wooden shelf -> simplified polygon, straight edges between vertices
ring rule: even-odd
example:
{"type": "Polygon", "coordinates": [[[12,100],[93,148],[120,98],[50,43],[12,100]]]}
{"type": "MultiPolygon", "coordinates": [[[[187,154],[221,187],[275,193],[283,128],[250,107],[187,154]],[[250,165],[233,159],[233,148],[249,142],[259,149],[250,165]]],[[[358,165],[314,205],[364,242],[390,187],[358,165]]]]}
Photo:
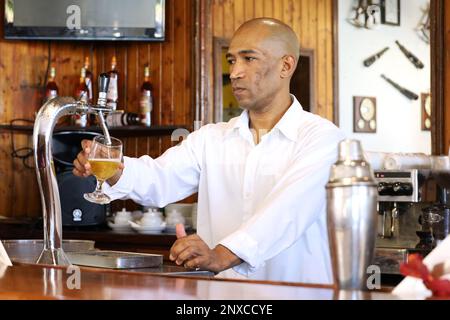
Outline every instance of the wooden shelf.
{"type": "MultiPolygon", "coordinates": [[[[171,136],[175,130],[180,129],[185,129],[189,126],[154,126],[150,127],[140,126],[128,126],[124,127],[113,127],[109,128],[110,133],[115,136],[120,137],[134,137],[157,136],[171,136]]],[[[97,126],[91,127],[87,127],[83,128],[74,126],[65,126],[61,127],[56,127],[54,132],[75,131],[80,132],[96,132],[100,133],[102,132],[101,128],[97,126]]],[[[0,130],[6,130],[18,132],[20,133],[31,134],[33,133],[33,126],[29,125],[0,125],[0,130]]]]}

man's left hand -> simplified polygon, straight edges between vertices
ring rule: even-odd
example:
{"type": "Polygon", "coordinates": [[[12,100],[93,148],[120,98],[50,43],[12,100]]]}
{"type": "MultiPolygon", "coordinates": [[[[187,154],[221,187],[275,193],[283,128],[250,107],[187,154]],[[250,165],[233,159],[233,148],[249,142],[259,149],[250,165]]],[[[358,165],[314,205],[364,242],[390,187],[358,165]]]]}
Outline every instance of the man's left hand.
{"type": "Polygon", "coordinates": [[[170,260],[175,262],[178,265],[183,265],[185,268],[199,270],[205,270],[217,273],[242,263],[240,259],[224,246],[218,245],[215,249],[210,249],[206,243],[197,235],[193,235],[187,236],[183,225],[179,224],[176,227],[177,240],[172,247],[170,251],[170,260]]]}

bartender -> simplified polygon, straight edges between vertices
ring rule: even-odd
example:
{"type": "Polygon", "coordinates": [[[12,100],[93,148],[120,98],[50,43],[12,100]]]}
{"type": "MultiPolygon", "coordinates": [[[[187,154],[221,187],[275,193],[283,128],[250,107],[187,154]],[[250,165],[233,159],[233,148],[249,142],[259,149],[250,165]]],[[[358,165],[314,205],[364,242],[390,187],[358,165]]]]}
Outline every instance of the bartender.
{"type": "MultiPolygon", "coordinates": [[[[191,134],[179,145],[169,149],[157,159],[146,156],[139,158],[124,157],[120,171],[103,186],[104,192],[113,199],[131,199],[145,206],[163,207],[198,192],[198,211],[197,234],[187,236],[183,228],[177,227],[177,239],[170,251],[170,259],[187,268],[213,271],[219,277],[326,284],[332,283],[332,276],[326,222],[326,194],[325,189],[331,165],[336,161],[338,143],[345,138],[343,133],[328,120],[304,111],[295,97],[290,94],[290,81],[298,64],[300,47],[295,33],[289,26],[275,19],[259,18],[244,23],[233,36],[227,56],[233,93],[244,112],[240,116],[232,119],[227,123],[209,124],[191,134]]],[[[83,141],[83,150],[74,162],[74,175],[88,177],[91,173],[87,158],[91,141],[83,141]]]]}

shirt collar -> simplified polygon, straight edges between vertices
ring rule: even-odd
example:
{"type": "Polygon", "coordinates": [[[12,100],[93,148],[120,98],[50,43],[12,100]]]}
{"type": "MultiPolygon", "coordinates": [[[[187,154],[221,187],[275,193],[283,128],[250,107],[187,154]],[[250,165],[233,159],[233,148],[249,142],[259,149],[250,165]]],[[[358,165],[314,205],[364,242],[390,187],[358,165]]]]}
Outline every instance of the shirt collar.
{"type": "Polygon", "coordinates": [[[249,129],[249,119],[248,110],[243,110],[243,111],[239,117],[236,117],[232,119],[228,122],[228,126],[226,136],[227,137],[236,132],[239,132],[240,129],[249,129]]]}
{"type": "Polygon", "coordinates": [[[293,102],[289,108],[285,113],[279,122],[275,125],[274,129],[278,130],[289,139],[293,141],[296,141],[298,137],[298,131],[300,124],[301,116],[303,109],[298,101],[295,96],[291,95],[292,100],[293,102]]]}
{"type": "MultiPolygon", "coordinates": [[[[293,141],[297,140],[298,133],[298,129],[300,124],[300,120],[303,109],[298,101],[295,96],[291,95],[292,101],[293,101],[291,105],[280,120],[275,126],[272,130],[279,130],[284,136],[293,141]]],[[[232,133],[239,132],[239,130],[249,130],[249,119],[248,110],[244,110],[240,116],[235,118],[231,119],[228,124],[228,131],[226,135],[227,136],[231,135],[232,133]]]]}

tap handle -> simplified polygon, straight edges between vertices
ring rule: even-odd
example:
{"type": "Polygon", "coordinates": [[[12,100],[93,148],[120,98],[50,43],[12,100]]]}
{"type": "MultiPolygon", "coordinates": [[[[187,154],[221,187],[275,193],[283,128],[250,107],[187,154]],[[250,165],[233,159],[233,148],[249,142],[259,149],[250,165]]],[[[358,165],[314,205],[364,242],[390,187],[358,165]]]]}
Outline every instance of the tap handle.
{"type": "Polygon", "coordinates": [[[99,75],[98,86],[99,84],[99,90],[98,105],[105,107],[106,105],[107,100],[106,99],[110,81],[109,75],[107,73],[103,73],[99,75]]]}

